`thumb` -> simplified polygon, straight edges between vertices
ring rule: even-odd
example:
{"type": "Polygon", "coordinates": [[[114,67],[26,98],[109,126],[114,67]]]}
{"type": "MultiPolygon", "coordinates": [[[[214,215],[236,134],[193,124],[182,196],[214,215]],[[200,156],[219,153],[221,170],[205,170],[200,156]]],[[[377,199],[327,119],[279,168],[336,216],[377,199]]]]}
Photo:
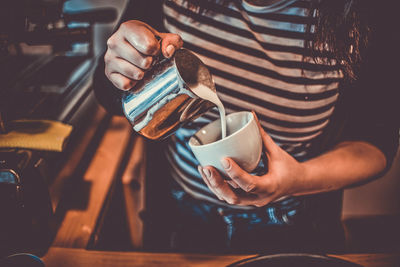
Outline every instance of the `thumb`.
{"type": "Polygon", "coordinates": [[[222,166],[223,166],[225,171],[232,180],[234,182],[243,190],[246,192],[249,192],[255,189],[256,184],[253,176],[248,173],[244,170],[233,160],[229,158],[223,158],[221,161],[222,166]]]}
{"type": "Polygon", "coordinates": [[[183,41],[179,35],[178,34],[168,33],[160,33],[159,35],[162,39],[161,46],[161,50],[164,57],[169,58],[173,55],[175,51],[183,46],[183,41]]]}

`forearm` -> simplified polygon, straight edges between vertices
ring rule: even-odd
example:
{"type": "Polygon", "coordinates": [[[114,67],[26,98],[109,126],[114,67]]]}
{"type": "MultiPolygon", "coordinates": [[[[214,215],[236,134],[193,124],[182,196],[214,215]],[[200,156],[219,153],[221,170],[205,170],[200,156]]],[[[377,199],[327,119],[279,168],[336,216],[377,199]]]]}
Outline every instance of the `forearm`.
{"type": "Polygon", "coordinates": [[[365,181],[383,171],[386,166],[386,159],[383,153],[376,147],[366,142],[352,141],[348,142],[343,142],[339,144],[332,150],[315,158],[302,163],[304,172],[299,178],[298,189],[295,195],[301,195],[315,193],[325,192],[344,188],[357,183],[365,181]]]}

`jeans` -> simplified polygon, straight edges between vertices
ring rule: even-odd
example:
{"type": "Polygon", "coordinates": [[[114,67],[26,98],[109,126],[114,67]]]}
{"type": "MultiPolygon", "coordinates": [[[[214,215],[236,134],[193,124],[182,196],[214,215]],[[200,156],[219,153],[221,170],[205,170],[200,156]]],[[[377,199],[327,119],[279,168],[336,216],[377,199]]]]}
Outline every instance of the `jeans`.
{"type": "MultiPolygon", "coordinates": [[[[344,249],[344,232],[340,221],[342,192],[333,192],[307,197],[291,197],[266,206],[249,210],[240,210],[221,206],[195,199],[183,190],[172,178],[164,174],[169,172],[162,167],[150,169],[149,174],[154,179],[147,179],[146,190],[146,210],[141,214],[144,224],[144,249],[154,251],[195,252],[214,253],[305,252],[319,252],[323,251],[340,252],[344,249]]],[[[160,159],[156,162],[166,162],[160,159]]],[[[156,157],[151,160],[159,159],[156,157]]]]}
{"type": "Polygon", "coordinates": [[[237,253],[256,253],[313,252],[336,251],[344,245],[344,236],[341,227],[332,223],[322,231],[310,218],[310,214],[307,210],[306,200],[295,198],[290,198],[253,210],[239,210],[231,208],[221,207],[217,205],[195,199],[180,189],[172,189],[172,196],[176,205],[175,215],[170,214],[174,219],[169,246],[174,251],[188,252],[237,253]]]}

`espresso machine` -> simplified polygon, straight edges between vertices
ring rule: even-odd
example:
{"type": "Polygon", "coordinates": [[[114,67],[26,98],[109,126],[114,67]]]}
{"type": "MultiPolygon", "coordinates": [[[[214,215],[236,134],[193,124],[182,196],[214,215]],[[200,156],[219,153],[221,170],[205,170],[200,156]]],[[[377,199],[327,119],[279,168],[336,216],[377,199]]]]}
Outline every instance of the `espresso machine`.
{"type": "MultiPolygon", "coordinates": [[[[95,101],[91,88],[91,78],[97,59],[93,47],[93,31],[95,23],[106,23],[116,20],[117,12],[112,8],[101,8],[68,12],[64,11],[65,0],[13,0],[0,2],[0,136],[12,130],[11,121],[19,119],[41,119],[54,120],[73,125],[74,129],[71,140],[73,146],[73,136],[78,136],[82,134],[80,126],[89,118],[95,101]]],[[[0,257],[28,250],[45,249],[51,240],[52,217],[54,210],[51,205],[47,186],[68,157],[74,156],[67,153],[55,153],[18,148],[0,149],[0,257]]]]}
{"type": "Polygon", "coordinates": [[[115,19],[117,13],[112,9],[106,9],[84,10],[79,12],[65,13],[63,9],[66,0],[15,0],[13,1],[3,1],[0,11],[0,66],[1,126],[0,131],[7,132],[7,121],[18,118],[31,116],[39,117],[51,110],[51,119],[56,119],[62,121],[68,120],[69,110],[68,106],[69,98],[73,95],[74,83],[82,80],[82,76],[88,73],[93,65],[93,24],[99,22],[108,22],[115,19]]]}

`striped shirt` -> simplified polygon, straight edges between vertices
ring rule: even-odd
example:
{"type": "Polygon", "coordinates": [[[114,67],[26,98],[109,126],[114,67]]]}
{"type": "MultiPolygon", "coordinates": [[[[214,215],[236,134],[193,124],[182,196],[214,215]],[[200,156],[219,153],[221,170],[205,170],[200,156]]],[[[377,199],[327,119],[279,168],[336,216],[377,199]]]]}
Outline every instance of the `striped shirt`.
{"type": "MultiPolygon", "coordinates": [[[[254,6],[240,0],[231,2],[228,6],[214,4],[203,14],[199,14],[183,0],[171,0],[164,3],[164,25],[168,31],[179,34],[184,41],[184,46],[194,52],[209,68],[215,81],[218,94],[228,113],[244,110],[255,110],[262,125],[266,131],[280,147],[300,161],[306,160],[311,144],[323,131],[333,113],[338,95],[338,85],[343,75],[337,65],[325,64],[323,60],[315,60],[305,55],[306,30],[307,25],[312,23],[312,19],[309,15],[308,1],[283,0],[273,5],[264,7],[254,6]]],[[[187,192],[196,198],[223,205],[228,205],[219,200],[207,187],[197,170],[198,163],[188,146],[188,140],[199,128],[220,117],[217,109],[213,109],[200,118],[178,130],[169,143],[166,154],[170,163],[172,176],[182,187],[187,192]]],[[[320,55],[321,58],[330,55],[320,55]]]]}

